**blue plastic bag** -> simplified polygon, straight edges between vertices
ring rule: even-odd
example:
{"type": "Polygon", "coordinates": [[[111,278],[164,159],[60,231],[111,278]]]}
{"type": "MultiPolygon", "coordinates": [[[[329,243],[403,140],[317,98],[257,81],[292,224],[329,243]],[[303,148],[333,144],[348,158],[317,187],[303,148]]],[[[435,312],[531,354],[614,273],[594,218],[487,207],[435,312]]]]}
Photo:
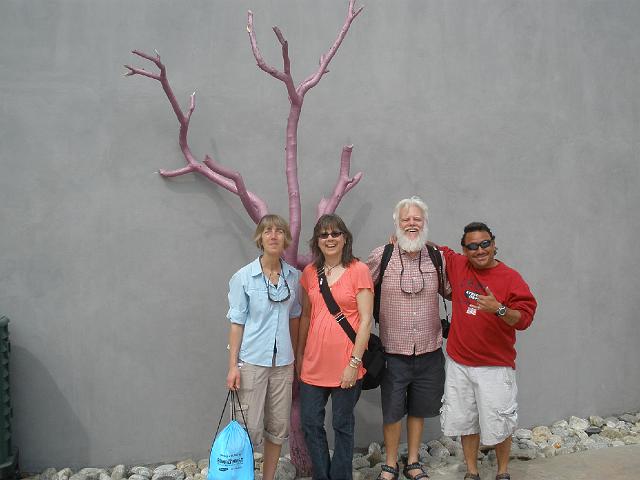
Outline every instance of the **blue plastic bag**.
{"type": "MultiPolygon", "coordinates": [[[[236,410],[234,398],[240,406],[237,393],[230,391],[227,397],[218,428],[230,397],[232,404],[232,414],[233,420],[216,436],[211,449],[207,480],[254,480],[254,461],[252,444],[246,428],[236,420],[236,410]]],[[[240,407],[239,412],[244,415],[240,407]]]]}

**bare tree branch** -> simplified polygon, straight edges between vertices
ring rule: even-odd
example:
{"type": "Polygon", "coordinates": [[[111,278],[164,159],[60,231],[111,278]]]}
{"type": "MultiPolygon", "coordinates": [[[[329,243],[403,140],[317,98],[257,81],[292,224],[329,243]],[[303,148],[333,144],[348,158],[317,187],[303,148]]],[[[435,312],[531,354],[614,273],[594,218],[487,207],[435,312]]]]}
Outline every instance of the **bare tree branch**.
{"type": "Polygon", "coordinates": [[[341,158],[341,165],[340,170],[332,196],[329,198],[322,198],[317,207],[317,219],[324,214],[329,214],[334,213],[337,207],[344,196],[347,193],[361,180],[363,173],[359,172],[350,178],[350,168],[353,145],[343,147],[341,158]]]}
{"type": "MultiPolygon", "coordinates": [[[[343,41],[352,22],[361,11],[362,7],[355,12],[354,8],[355,0],[350,0],[346,20],[336,40],[327,53],[321,57],[318,70],[295,88],[291,73],[291,68],[287,41],[278,27],[272,28],[282,48],[283,66],[284,71],[280,71],[265,62],[257,45],[253,21],[253,13],[248,11],[247,29],[253,54],[259,68],[285,84],[290,102],[290,107],[286,130],[285,169],[289,199],[289,221],[292,240],[285,252],[285,260],[302,268],[311,261],[311,255],[298,255],[301,227],[301,205],[299,188],[297,154],[298,126],[305,94],[318,83],[323,75],[328,72],[327,67],[343,41]]],[[[343,149],[340,172],[332,197],[328,199],[321,199],[317,212],[334,212],[342,197],[362,178],[362,173],[356,174],[353,178],[349,178],[350,160],[352,145],[343,149]]],[[[311,473],[311,462],[303,440],[299,419],[299,408],[294,392],[294,399],[291,416],[290,446],[292,461],[300,475],[311,473]]]]}
{"type": "Polygon", "coordinates": [[[168,82],[165,65],[161,62],[158,52],[153,56],[137,50],[132,50],[133,54],[152,62],[160,69],[160,74],[154,74],[143,69],[125,65],[129,71],[125,76],[141,75],[159,81],[172,107],[180,125],[179,138],[179,145],[188,166],[174,170],[160,170],[159,173],[166,178],[174,177],[194,172],[202,175],[212,182],[224,188],[238,196],[250,217],[256,224],[268,211],[266,203],[259,197],[246,189],[242,176],[236,171],[224,167],[207,155],[203,163],[198,162],[192,153],[188,144],[188,129],[190,120],[195,108],[195,91],[190,96],[189,108],[185,116],[168,82]]]}
{"type": "Polygon", "coordinates": [[[268,213],[268,209],[266,203],[260,198],[246,189],[242,176],[236,171],[224,167],[207,155],[203,163],[214,173],[229,179],[234,182],[236,191],[229,189],[239,196],[243,205],[255,223],[257,224],[263,216],[268,213]]]}
{"type": "Polygon", "coordinates": [[[330,48],[327,53],[321,56],[318,70],[304,81],[298,88],[298,92],[303,96],[320,81],[321,77],[328,71],[327,68],[330,62],[336,53],[348,31],[350,26],[353,21],[361,12],[364,7],[361,7],[354,11],[355,4],[355,0],[350,0],[347,16],[345,22],[334,43],[330,48]]]}
{"type": "MultiPolygon", "coordinates": [[[[301,227],[301,206],[298,176],[297,151],[298,126],[305,94],[318,83],[323,75],[328,72],[327,68],[331,60],[336,53],[346,35],[352,22],[362,10],[363,6],[355,10],[355,0],[350,0],[346,19],[342,28],[328,52],[320,57],[320,64],[318,70],[295,88],[291,74],[287,40],[277,26],[272,28],[282,48],[284,71],[280,71],[265,62],[258,47],[255,34],[252,11],[248,11],[247,29],[253,54],[259,68],[284,83],[287,89],[291,105],[287,122],[286,133],[286,165],[285,169],[286,173],[289,198],[289,222],[292,235],[292,241],[285,253],[285,258],[294,262],[298,260],[298,250],[301,227]]],[[[346,180],[341,180],[330,200],[321,200],[322,210],[334,211],[343,195],[351,189],[360,179],[359,174],[352,179],[348,178],[348,160],[346,180]]]]}
{"type": "Polygon", "coordinates": [[[253,14],[250,9],[248,12],[247,31],[249,35],[252,51],[255,59],[259,68],[275,78],[282,81],[286,86],[289,97],[292,104],[300,104],[302,100],[295,87],[290,70],[290,59],[288,53],[288,43],[278,27],[273,27],[274,32],[278,40],[282,47],[282,54],[283,58],[284,72],[278,70],[265,62],[258,47],[253,22],[253,14]]]}

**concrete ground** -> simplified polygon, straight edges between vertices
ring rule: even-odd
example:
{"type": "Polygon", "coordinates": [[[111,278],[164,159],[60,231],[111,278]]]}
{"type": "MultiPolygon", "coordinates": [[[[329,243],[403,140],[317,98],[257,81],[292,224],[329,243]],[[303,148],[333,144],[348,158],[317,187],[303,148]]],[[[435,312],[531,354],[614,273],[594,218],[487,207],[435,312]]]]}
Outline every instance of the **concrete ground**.
{"type": "MultiPolygon", "coordinates": [[[[630,445],[625,446],[599,449],[559,456],[547,459],[539,459],[527,461],[510,461],[510,472],[513,480],[533,479],[538,480],[589,480],[604,479],[623,480],[640,478],[640,445],[630,445]]],[[[444,469],[436,469],[428,472],[432,480],[462,480],[465,472],[451,471],[444,469]]],[[[495,476],[495,466],[490,469],[483,467],[480,472],[482,480],[492,480],[495,476]]]]}

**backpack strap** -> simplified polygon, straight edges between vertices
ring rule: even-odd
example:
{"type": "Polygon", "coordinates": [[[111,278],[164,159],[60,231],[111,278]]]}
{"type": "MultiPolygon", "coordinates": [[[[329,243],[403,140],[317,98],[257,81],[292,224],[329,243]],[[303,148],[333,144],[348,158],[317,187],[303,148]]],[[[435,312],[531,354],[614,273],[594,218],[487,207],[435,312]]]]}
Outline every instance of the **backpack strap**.
{"type": "Polygon", "coordinates": [[[373,316],[376,324],[379,323],[380,301],[381,293],[381,289],[384,273],[387,267],[393,252],[394,244],[390,243],[385,245],[381,259],[381,260],[378,278],[375,284],[374,289],[374,299],[373,316]]]}
{"type": "Polygon", "coordinates": [[[439,292],[442,295],[444,295],[444,284],[443,271],[442,265],[443,265],[441,253],[433,246],[427,244],[426,246],[430,257],[432,262],[436,269],[438,278],[439,292]]]}
{"type": "Polygon", "coordinates": [[[441,296],[446,315],[448,322],[448,311],[447,306],[445,300],[445,286],[442,255],[441,252],[434,247],[427,244],[427,249],[432,262],[436,268],[437,273],[438,277],[439,289],[438,289],[441,296]]]}

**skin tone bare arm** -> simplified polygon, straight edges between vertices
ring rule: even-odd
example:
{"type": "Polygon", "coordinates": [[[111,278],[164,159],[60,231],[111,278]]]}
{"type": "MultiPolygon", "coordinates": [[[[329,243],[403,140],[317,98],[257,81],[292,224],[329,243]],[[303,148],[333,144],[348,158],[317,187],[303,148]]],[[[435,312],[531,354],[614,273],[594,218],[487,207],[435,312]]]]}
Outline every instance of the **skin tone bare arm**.
{"type": "Polygon", "coordinates": [[[238,366],[240,345],[241,345],[244,328],[244,326],[236,323],[231,323],[229,335],[229,366],[227,378],[227,387],[231,390],[239,391],[240,385],[240,370],[238,366]]]}
{"type": "MultiPolygon", "coordinates": [[[[488,286],[484,288],[488,295],[480,295],[475,306],[479,310],[491,313],[495,313],[501,305],[497,300],[491,291],[488,286]]],[[[521,318],[521,312],[515,309],[507,308],[506,314],[500,318],[509,326],[513,326],[519,322],[521,318]]]]}
{"type": "Polygon", "coordinates": [[[295,317],[290,319],[289,328],[293,352],[296,357],[299,332],[300,317],[295,317]]]}
{"type": "MultiPolygon", "coordinates": [[[[356,297],[357,305],[360,318],[360,322],[354,346],[352,351],[352,355],[361,359],[368,343],[371,329],[373,304],[373,292],[367,288],[359,291],[356,297]]],[[[347,365],[342,375],[341,382],[341,388],[349,388],[353,386],[357,378],[358,370],[347,365]]]]}

